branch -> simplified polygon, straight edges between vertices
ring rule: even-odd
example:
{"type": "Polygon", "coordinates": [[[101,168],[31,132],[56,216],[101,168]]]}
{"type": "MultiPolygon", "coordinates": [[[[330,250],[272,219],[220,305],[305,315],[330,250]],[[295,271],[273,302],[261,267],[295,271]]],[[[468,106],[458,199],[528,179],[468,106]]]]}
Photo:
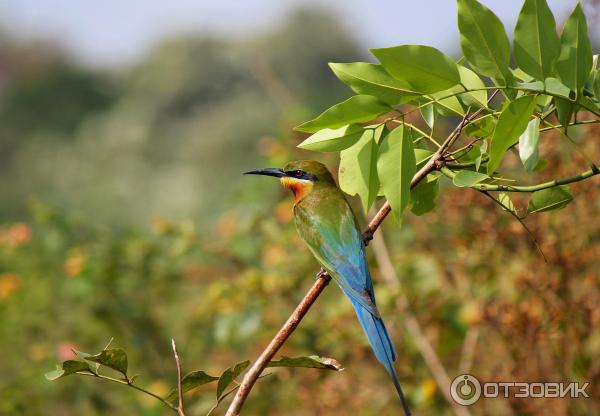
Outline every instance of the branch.
{"type": "MultiPolygon", "coordinates": [[[[590,177],[600,174],[600,168],[593,166],[593,168],[574,176],[555,180],[534,185],[506,185],[484,184],[477,184],[469,187],[481,191],[525,192],[532,192],[567,184],[581,181],[590,177]]],[[[447,167],[441,167],[440,172],[452,180],[456,174],[456,173],[451,170],[447,167]]]]}
{"type": "MultiPolygon", "coordinates": [[[[317,275],[317,280],[285,323],[258,358],[246,373],[238,390],[227,411],[225,416],[237,416],[256,381],[269,362],[296,328],[330,281],[332,277],[322,268],[317,275]]],[[[466,115],[422,168],[413,177],[410,187],[413,188],[429,174],[443,166],[445,153],[461,134],[463,128],[484,110],[481,109],[471,115],[466,115]]],[[[372,239],[374,234],[391,210],[390,204],[386,201],[371,221],[363,234],[365,245],[372,239]]]]}
{"type": "Polygon", "coordinates": [[[126,380],[118,379],[100,374],[96,373],[82,372],[77,372],[77,374],[81,375],[94,377],[108,381],[128,386],[139,391],[144,393],[160,401],[168,407],[175,412],[178,412],[178,408],[174,406],[165,399],[156,394],[149,391],[143,388],[133,384],[130,380],[126,380]]]}
{"type": "Polygon", "coordinates": [[[178,398],[178,402],[177,411],[179,416],[185,416],[183,396],[182,381],[182,369],[178,353],[176,347],[175,341],[176,340],[172,339],[172,347],[177,369],[177,382],[178,398]]]}

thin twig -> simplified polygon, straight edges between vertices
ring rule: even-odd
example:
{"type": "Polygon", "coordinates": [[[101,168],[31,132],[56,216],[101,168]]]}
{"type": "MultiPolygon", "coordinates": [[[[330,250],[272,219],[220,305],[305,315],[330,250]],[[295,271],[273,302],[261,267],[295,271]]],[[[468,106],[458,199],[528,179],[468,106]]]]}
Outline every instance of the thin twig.
{"type": "Polygon", "coordinates": [[[128,386],[139,391],[144,393],[160,401],[171,409],[175,412],[178,412],[178,408],[173,405],[163,398],[156,394],[134,384],[128,380],[124,380],[111,377],[100,374],[87,372],[77,372],[77,374],[81,375],[94,377],[108,381],[128,386]]]}
{"type": "Polygon", "coordinates": [[[537,239],[533,233],[528,227],[522,218],[508,206],[504,205],[500,200],[495,198],[486,191],[479,191],[483,194],[499,205],[512,216],[517,220],[526,231],[531,239],[533,243],[542,257],[545,263],[548,263],[547,257],[545,255],[537,239]]]}
{"type": "Polygon", "coordinates": [[[467,331],[461,352],[461,357],[458,368],[458,374],[466,374],[470,372],[472,365],[477,343],[477,341],[479,334],[479,328],[470,327],[467,331]]]}
{"type": "Polygon", "coordinates": [[[185,416],[183,395],[182,382],[182,369],[180,359],[177,351],[176,344],[174,339],[172,339],[172,347],[177,369],[177,381],[178,399],[178,403],[177,410],[179,416],[185,416]]]}

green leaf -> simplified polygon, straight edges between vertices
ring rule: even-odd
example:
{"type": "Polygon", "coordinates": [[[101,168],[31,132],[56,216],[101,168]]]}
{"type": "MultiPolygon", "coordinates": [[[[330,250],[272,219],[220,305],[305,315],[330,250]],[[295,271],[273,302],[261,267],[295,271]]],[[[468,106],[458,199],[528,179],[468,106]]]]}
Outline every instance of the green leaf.
{"type": "MultiPolygon", "coordinates": [[[[429,160],[433,154],[433,152],[429,150],[425,149],[415,148],[414,151],[417,168],[421,168],[425,163],[425,162],[429,160]]],[[[414,141],[413,139],[413,143],[414,145],[414,141]]]]}
{"type": "Polygon", "coordinates": [[[370,50],[381,63],[388,73],[397,79],[410,85],[413,90],[425,94],[429,94],[448,89],[460,83],[460,76],[455,62],[438,50],[432,47],[417,45],[403,45],[394,47],[374,49],[370,50]]]}
{"type": "Polygon", "coordinates": [[[420,112],[423,119],[432,131],[433,130],[435,123],[437,112],[435,108],[435,104],[431,104],[420,108],[420,112]]]}
{"type": "Polygon", "coordinates": [[[549,160],[540,159],[536,165],[534,169],[534,172],[538,172],[544,170],[547,166],[549,162],[547,161],[549,160]]]}
{"type": "Polygon", "coordinates": [[[556,110],[556,115],[559,122],[563,127],[564,132],[566,133],[568,129],[568,125],[570,122],[574,113],[576,107],[575,103],[565,99],[555,97],[554,102],[556,110]]]}
{"type": "Polygon", "coordinates": [[[517,214],[516,208],[513,202],[510,197],[507,193],[500,193],[497,198],[498,202],[500,202],[502,210],[509,211],[515,214],[517,214]]]}
{"type": "Polygon", "coordinates": [[[469,136],[474,137],[478,137],[483,138],[491,136],[495,128],[495,118],[491,116],[484,116],[479,119],[466,127],[463,131],[469,136]]]}
{"type": "Polygon", "coordinates": [[[473,68],[484,75],[506,83],[511,76],[509,68],[510,44],[503,25],[499,18],[485,6],[475,0],[458,0],[458,25],[460,33],[460,42],[463,53],[473,68]]]}
{"type": "Polygon", "coordinates": [[[519,138],[519,156],[527,172],[532,173],[537,164],[539,158],[538,155],[539,130],[540,120],[535,116],[528,124],[525,130],[519,138]]]}
{"type": "Polygon", "coordinates": [[[462,85],[463,85],[469,90],[476,90],[471,92],[460,95],[461,100],[467,105],[478,107],[487,107],[487,98],[488,100],[487,92],[484,88],[486,87],[480,77],[473,71],[463,66],[458,66],[462,85]]]}
{"type": "Polygon", "coordinates": [[[379,187],[379,182],[377,174],[377,161],[378,147],[377,140],[383,133],[383,127],[376,129],[366,129],[362,136],[356,144],[340,152],[339,179],[339,184],[342,190],[350,195],[354,195],[358,194],[361,198],[366,212],[376,199],[379,187]]]}
{"type": "Polygon", "coordinates": [[[358,94],[362,94],[374,96],[387,103],[392,104],[398,104],[406,102],[410,100],[419,94],[411,90],[411,86],[406,83],[396,79],[386,72],[383,66],[369,63],[358,62],[354,63],[329,63],[330,67],[338,78],[358,94]]]}
{"type": "Polygon", "coordinates": [[[545,92],[566,98],[570,98],[570,89],[566,86],[559,80],[551,77],[546,79],[544,84],[545,92]]]}
{"type": "Polygon", "coordinates": [[[545,0],[525,0],[517,21],[514,34],[514,54],[516,62],[522,70],[536,79],[543,81],[549,76],[560,53],[560,44],[556,29],[556,23],[554,17],[545,0]]]}
{"type": "Polygon", "coordinates": [[[467,170],[462,170],[457,172],[453,179],[453,184],[458,187],[470,187],[490,178],[488,175],[473,171],[467,170]]]}
{"type": "Polygon", "coordinates": [[[53,381],[66,376],[79,372],[85,372],[94,373],[90,367],[88,363],[80,361],[72,360],[68,360],[57,366],[56,370],[49,372],[45,373],[45,378],[50,381],[53,381]]]}
{"type": "Polygon", "coordinates": [[[217,386],[216,395],[217,400],[220,399],[223,394],[227,388],[233,381],[237,377],[250,365],[250,361],[245,361],[237,364],[232,369],[231,367],[224,371],[219,378],[217,386]]]}
{"type": "Polygon", "coordinates": [[[339,362],[332,358],[322,357],[315,355],[310,356],[298,357],[289,358],[291,357],[282,356],[279,360],[273,360],[268,363],[267,367],[293,367],[306,368],[325,369],[339,371],[343,370],[343,368],[339,362]]]}
{"type": "Polygon", "coordinates": [[[345,149],[355,144],[360,138],[364,130],[362,127],[353,124],[334,129],[323,129],[310,136],[297,146],[300,148],[313,151],[326,152],[337,152],[345,149]]]}
{"type": "MultiPolygon", "coordinates": [[[[206,384],[210,383],[219,379],[219,377],[215,377],[208,374],[203,371],[194,371],[187,374],[183,377],[181,382],[182,392],[185,393],[198,387],[206,384]]],[[[178,399],[178,394],[177,389],[172,389],[168,396],[165,399],[171,403],[175,403],[178,399]]]]}
{"type": "Polygon", "coordinates": [[[85,357],[84,358],[89,361],[95,362],[115,370],[123,374],[127,378],[128,359],[126,353],[123,349],[117,348],[112,349],[107,349],[98,354],[85,357]]]}
{"type": "Polygon", "coordinates": [[[492,174],[499,165],[503,158],[506,151],[516,143],[519,137],[527,127],[535,106],[535,96],[522,96],[514,101],[510,102],[500,115],[490,143],[490,157],[487,168],[488,174],[492,174]]]}
{"type": "Polygon", "coordinates": [[[419,216],[423,215],[435,209],[435,201],[439,192],[439,177],[433,177],[432,180],[421,181],[416,187],[411,190],[410,201],[411,199],[410,208],[411,212],[416,215],[419,216]]]}
{"type": "Polygon", "coordinates": [[[573,200],[573,196],[568,186],[559,186],[557,187],[549,188],[534,192],[530,198],[527,211],[530,213],[541,212],[562,209],[573,200]]]}
{"type": "Polygon", "coordinates": [[[410,201],[410,184],[413,177],[416,172],[416,162],[410,130],[401,125],[384,138],[380,146],[377,164],[377,170],[382,189],[385,196],[392,208],[392,212],[397,221],[401,222],[404,210],[408,205],[410,201]]]}
{"type": "Polygon", "coordinates": [[[587,29],[586,18],[579,3],[575,8],[564,25],[561,37],[561,50],[560,55],[556,63],[556,69],[560,78],[564,84],[574,91],[579,92],[584,85],[592,67],[592,51],[587,29]]]}
{"type": "Polygon", "coordinates": [[[449,96],[458,93],[465,90],[462,86],[457,85],[447,90],[446,90],[431,94],[425,97],[436,100],[437,107],[438,111],[444,115],[451,116],[460,115],[464,115],[464,109],[459,100],[456,96],[449,96]]]}
{"type": "Polygon", "coordinates": [[[368,95],[356,95],[326,110],[316,118],[312,120],[295,127],[295,130],[304,132],[313,133],[325,128],[335,129],[349,124],[358,123],[369,121],[392,110],[390,107],[375,97],[368,95]]]}

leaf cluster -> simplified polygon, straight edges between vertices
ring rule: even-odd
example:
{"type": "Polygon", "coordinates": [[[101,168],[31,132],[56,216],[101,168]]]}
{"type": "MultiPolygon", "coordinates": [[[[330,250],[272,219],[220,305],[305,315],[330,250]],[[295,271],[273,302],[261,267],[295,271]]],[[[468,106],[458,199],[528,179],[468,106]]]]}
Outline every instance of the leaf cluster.
{"type": "Polygon", "coordinates": [[[359,195],[367,211],[379,196],[385,196],[399,222],[407,207],[419,216],[434,209],[439,186],[439,172],[433,172],[411,192],[410,183],[419,163],[427,160],[440,146],[440,125],[459,118],[467,121],[460,137],[451,141],[450,146],[464,140],[465,145],[457,149],[442,149],[443,174],[457,187],[469,187],[484,191],[503,191],[502,199],[512,206],[507,192],[533,192],[527,212],[531,213],[562,208],[570,202],[572,195],[566,184],[598,174],[596,167],[575,177],[534,186],[509,183],[543,170],[548,163],[539,156],[539,144],[545,131],[554,130],[562,132],[568,142],[574,143],[568,133],[578,125],[600,122],[600,74],[597,63],[599,55],[592,55],[586,19],[580,4],[573,9],[559,36],[554,17],[545,0],[525,0],[515,26],[512,53],[515,65],[511,67],[511,45],[503,24],[493,12],[476,0],[458,0],[458,25],[463,56],[456,62],[433,47],[420,45],[404,45],[370,50],[380,64],[358,62],[329,64],[334,74],[357,94],[325,111],[317,117],[296,127],[298,131],[312,134],[298,146],[306,150],[340,153],[339,185],[348,195],[359,195]],[[517,150],[525,175],[510,178],[502,171],[507,154],[517,150]]]}

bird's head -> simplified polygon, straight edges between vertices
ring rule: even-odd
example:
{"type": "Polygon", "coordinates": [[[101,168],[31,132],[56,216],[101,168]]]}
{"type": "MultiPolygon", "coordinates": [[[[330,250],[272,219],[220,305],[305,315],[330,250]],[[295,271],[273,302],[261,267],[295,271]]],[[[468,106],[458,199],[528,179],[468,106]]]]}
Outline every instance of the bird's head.
{"type": "Polygon", "coordinates": [[[295,195],[296,204],[312,191],[315,186],[319,186],[335,184],[333,177],[328,170],[322,163],[311,160],[291,161],[283,168],[266,168],[249,171],[243,174],[253,174],[279,177],[281,183],[284,187],[292,190],[295,195]]]}

